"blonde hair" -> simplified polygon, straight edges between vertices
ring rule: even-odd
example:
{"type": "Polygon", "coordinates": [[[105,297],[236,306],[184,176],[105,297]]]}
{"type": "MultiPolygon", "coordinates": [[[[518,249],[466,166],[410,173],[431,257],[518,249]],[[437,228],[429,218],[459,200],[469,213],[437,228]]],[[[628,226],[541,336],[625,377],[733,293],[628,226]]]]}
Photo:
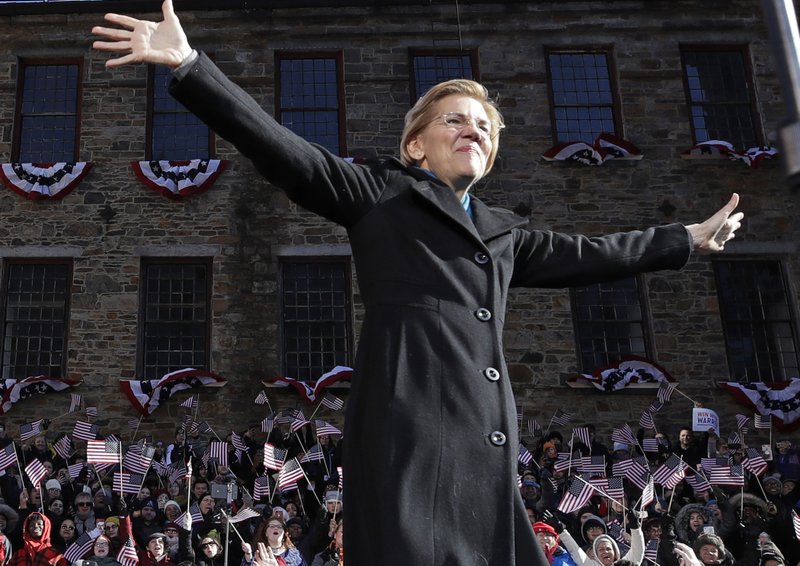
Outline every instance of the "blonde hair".
{"type": "Polygon", "coordinates": [[[457,95],[470,97],[481,103],[485,110],[489,119],[493,125],[492,137],[493,141],[484,175],[491,170],[499,148],[499,132],[504,126],[503,118],[494,101],[489,98],[488,90],[478,82],[466,79],[454,79],[437,84],[421,97],[408,112],[405,117],[405,123],[400,142],[401,161],[406,165],[417,165],[416,161],[411,156],[408,150],[408,145],[432,122],[436,119],[435,108],[436,103],[447,96],[457,95]]]}

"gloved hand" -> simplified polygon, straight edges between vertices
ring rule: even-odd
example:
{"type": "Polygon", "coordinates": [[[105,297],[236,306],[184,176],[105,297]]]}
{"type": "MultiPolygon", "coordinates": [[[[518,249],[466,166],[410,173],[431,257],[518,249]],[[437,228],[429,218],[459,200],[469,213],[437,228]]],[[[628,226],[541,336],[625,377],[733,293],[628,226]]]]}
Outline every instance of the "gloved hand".
{"type": "Polygon", "coordinates": [[[636,529],[640,528],[641,524],[640,520],[636,511],[631,510],[627,517],[628,523],[630,529],[636,529]]]}
{"type": "Polygon", "coordinates": [[[544,522],[549,525],[560,535],[564,530],[565,526],[553,513],[547,510],[543,514],[544,522]]]}

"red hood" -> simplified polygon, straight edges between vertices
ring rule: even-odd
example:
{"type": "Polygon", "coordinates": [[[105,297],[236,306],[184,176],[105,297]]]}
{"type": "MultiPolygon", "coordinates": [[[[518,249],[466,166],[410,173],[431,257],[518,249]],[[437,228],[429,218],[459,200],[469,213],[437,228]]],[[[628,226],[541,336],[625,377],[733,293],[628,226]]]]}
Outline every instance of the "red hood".
{"type": "Polygon", "coordinates": [[[30,556],[34,556],[38,552],[40,548],[51,546],[50,540],[51,532],[51,522],[44,513],[34,512],[29,515],[25,520],[23,528],[24,543],[27,551],[30,556]],[[44,523],[42,536],[38,539],[34,539],[29,535],[28,528],[29,522],[35,517],[41,517],[44,523]]]}

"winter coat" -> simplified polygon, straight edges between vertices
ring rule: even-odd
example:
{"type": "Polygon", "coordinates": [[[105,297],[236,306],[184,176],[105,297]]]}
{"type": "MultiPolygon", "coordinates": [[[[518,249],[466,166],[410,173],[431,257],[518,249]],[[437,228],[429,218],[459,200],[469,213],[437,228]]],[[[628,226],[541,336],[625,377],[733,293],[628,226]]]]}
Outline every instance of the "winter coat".
{"type": "Polygon", "coordinates": [[[702,504],[687,504],[680,509],[675,517],[675,529],[678,541],[692,545],[698,536],[704,532],[702,526],[699,531],[693,531],[689,526],[689,520],[692,513],[696,512],[701,514],[704,519],[704,525],[714,527],[714,532],[719,534],[720,526],[720,520],[702,504]]]}
{"type": "Polygon", "coordinates": [[[38,513],[31,513],[25,520],[23,527],[24,546],[15,552],[9,563],[10,566],[42,566],[47,565],[64,566],[68,566],[69,564],[62,554],[55,549],[50,542],[51,530],[51,524],[49,519],[45,515],[38,513]],[[28,531],[28,526],[33,517],[41,517],[44,523],[44,527],[42,535],[39,539],[32,538],[28,531]]]}
{"type": "Polygon", "coordinates": [[[615,552],[615,562],[621,558],[632,562],[637,565],[641,564],[644,558],[644,539],[642,529],[640,528],[630,530],[631,538],[631,547],[625,555],[620,556],[619,546],[613,538],[607,535],[600,535],[593,541],[592,550],[592,555],[590,556],[580,547],[568,531],[563,531],[560,535],[560,541],[569,552],[577,566],[604,566],[596,557],[596,548],[600,541],[610,541],[611,545],[615,552]]]}
{"type": "Polygon", "coordinates": [[[173,95],[221,136],[234,144],[270,182],[282,188],[295,203],[344,227],[349,235],[365,312],[346,416],[347,445],[343,455],[345,539],[348,566],[374,565],[376,548],[381,550],[381,566],[458,564],[464,566],[547,566],[545,556],[536,541],[515,479],[519,445],[515,401],[504,359],[503,325],[509,288],[520,286],[558,288],[618,279],[649,270],[683,267],[690,254],[690,238],[684,225],[672,225],[593,239],[525,229],[528,221],[509,212],[490,208],[473,196],[471,220],[454,191],[425,172],[392,159],[353,165],[277,125],[244,91],[226,78],[203,53],[196,61],[179,70],[170,88],[173,95]],[[394,496],[380,497],[390,485],[394,496]]]}

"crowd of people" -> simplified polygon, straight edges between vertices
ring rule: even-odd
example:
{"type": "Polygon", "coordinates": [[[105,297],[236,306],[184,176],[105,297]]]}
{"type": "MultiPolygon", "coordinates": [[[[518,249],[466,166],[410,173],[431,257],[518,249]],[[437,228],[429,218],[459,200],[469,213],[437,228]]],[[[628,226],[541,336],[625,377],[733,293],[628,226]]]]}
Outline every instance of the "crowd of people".
{"type": "MultiPolygon", "coordinates": [[[[170,565],[174,564],[284,566],[340,566],[344,563],[340,457],[343,443],[341,437],[321,434],[310,425],[293,431],[292,423],[262,431],[259,423],[227,440],[228,458],[210,457],[209,442],[216,440],[213,433],[186,435],[186,424],[179,425],[171,442],[146,438],[120,444],[137,453],[149,446],[150,464],[137,493],[123,494],[115,491],[114,477],[124,468],[88,465],[85,444],[75,438],[71,455],[54,448],[66,434],[49,440],[46,432],[25,443],[16,442],[0,425],[0,450],[14,445],[21,466],[8,466],[0,478],[0,537],[0,564],[117,564],[170,565]],[[264,463],[264,449],[282,451],[284,459],[304,460],[302,479],[278,490],[277,476],[264,463]],[[48,474],[34,487],[21,469],[35,459],[44,465],[48,474]]],[[[698,562],[694,566],[796,566],[800,553],[792,514],[800,509],[800,451],[790,440],[778,440],[759,474],[746,471],[746,486],[701,485],[691,479],[707,458],[736,464],[746,458],[746,445],[681,428],[674,444],[664,432],[656,433],[657,452],[641,450],[646,430],[640,430],[634,444],[611,442],[611,449],[596,438],[594,426],[586,425],[588,445],[563,428],[530,438],[520,447],[519,490],[536,537],[549,562],[555,566],[693,566],[679,562],[682,555],[698,562]],[[624,495],[617,498],[599,488],[580,508],[564,512],[562,501],[577,476],[587,477],[579,462],[590,456],[597,465],[589,476],[612,478],[618,464],[644,456],[652,473],[675,455],[686,464],[685,477],[671,488],[656,485],[653,501],[643,507],[639,501],[642,491],[632,482],[622,482],[624,495]]]]}

